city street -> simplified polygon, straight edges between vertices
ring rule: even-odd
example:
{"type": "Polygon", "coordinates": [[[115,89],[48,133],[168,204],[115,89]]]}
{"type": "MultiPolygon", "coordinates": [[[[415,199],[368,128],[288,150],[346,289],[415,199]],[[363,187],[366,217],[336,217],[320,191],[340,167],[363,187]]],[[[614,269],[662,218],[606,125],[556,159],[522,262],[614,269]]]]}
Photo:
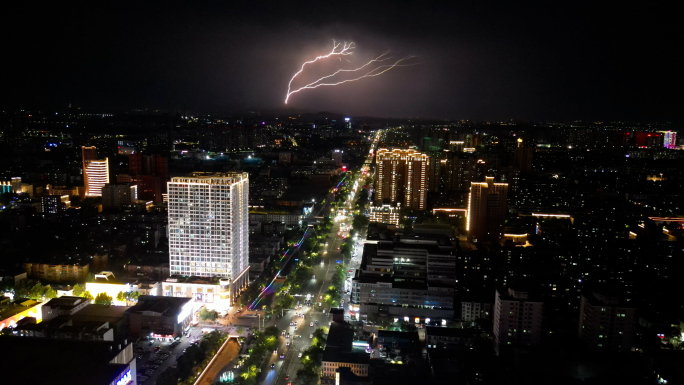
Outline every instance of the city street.
{"type": "MultiPolygon", "coordinates": [[[[262,312],[234,307],[226,314],[226,319],[234,325],[238,324],[254,328],[274,326],[283,333],[278,338],[276,350],[264,360],[257,382],[260,385],[286,385],[293,381],[298,370],[302,367],[300,354],[311,346],[311,337],[316,329],[330,326],[329,310],[323,302],[320,307],[317,302],[322,302],[322,296],[331,284],[336,265],[343,260],[340,247],[344,241],[339,230],[342,223],[351,224],[351,215],[341,220],[333,220],[333,225],[326,240],[328,244],[321,247],[321,263],[313,266],[314,277],[302,291],[302,295],[296,297],[295,308],[284,310],[281,318],[275,317],[265,320],[262,312]],[[312,305],[305,305],[308,294],[312,305]]],[[[351,187],[348,198],[343,207],[345,213],[350,213],[367,176],[362,173],[357,180],[349,181],[351,187]]],[[[351,273],[347,272],[344,285],[342,298],[345,305],[345,318],[349,318],[348,306],[351,289],[351,273]]],[[[352,260],[347,270],[360,268],[362,246],[354,242],[352,252],[352,260]]],[[[303,258],[298,249],[291,258],[303,258]]],[[[325,204],[319,212],[329,210],[329,204],[325,204]]],[[[226,371],[232,368],[232,362],[221,371],[226,371]]],[[[339,207],[337,212],[331,213],[334,218],[340,211],[339,207]]],[[[370,154],[366,164],[373,158],[370,154]]]]}

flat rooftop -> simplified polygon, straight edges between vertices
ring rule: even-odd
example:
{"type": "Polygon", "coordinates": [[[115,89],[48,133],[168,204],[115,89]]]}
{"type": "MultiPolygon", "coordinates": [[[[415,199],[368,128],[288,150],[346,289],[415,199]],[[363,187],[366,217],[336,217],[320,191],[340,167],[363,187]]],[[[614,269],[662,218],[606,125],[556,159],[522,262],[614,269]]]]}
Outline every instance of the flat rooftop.
{"type": "Polygon", "coordinates": [[[74,384],[110,384],[125,372],[128,365],[110,364],[111,360],[117,356],[126,345],[122,342],[73,340],[4,336],[0,336],[0,360],[6,368],[27,368],[27,363],[36,362],[37,357],[43,357],[39,365],[39,371],[33,375],[27,374],[20,375],[29,383],[39,385],[74,384]]]}

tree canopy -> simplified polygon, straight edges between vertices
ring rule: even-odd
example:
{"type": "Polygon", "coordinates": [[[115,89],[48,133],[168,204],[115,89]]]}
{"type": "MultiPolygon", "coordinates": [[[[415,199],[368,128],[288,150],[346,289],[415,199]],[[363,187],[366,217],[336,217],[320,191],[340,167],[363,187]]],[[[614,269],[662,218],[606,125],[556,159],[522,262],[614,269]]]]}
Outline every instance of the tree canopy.
{"type": "Polygon", "coordinates": [[[113,301],[112,297],[103,292],[104,293],[100,293],[95,297],[94,302],[95,304],[106,305],[111,305],[113,301]]]}

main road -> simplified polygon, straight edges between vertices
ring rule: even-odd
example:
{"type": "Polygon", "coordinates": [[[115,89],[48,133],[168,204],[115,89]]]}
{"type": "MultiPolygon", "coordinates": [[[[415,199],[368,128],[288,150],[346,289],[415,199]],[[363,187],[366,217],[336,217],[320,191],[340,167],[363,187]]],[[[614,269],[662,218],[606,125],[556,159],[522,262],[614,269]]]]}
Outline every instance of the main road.
{"type": "MultiPolygon", "coordinates": [[[[261,327],[275,326],[282,334],[278,337],[277,349],[266,358],[261,368],[262,372],[258,379],[258,385],[288,385],[296,376],[297,371],[302,367],[300,354],[311,346],[313,333],[316,329],[330,326],[330,318],[328,310],[323,306],[319,307],[317,303],[322,302],[322,297],[332,283],[335,267],[343,258],[341,254],[340,247],[344,240],[339,236],[340,230],[340,221],[334,220],[333,225],[322,251],[321,263],[313,266],[314,276],[304,289],[302,296],[296,297],[296,308],[283,311],[282,317],[273,317],[269,320],[265,320],[261,312],[248,311],[249,314],[259,314],[257,322],[262,323],[261,327]],[[305,304],[308,294],[311,301],[311,306],[305,304]]],[[[367,175],[368,169],[365,165],[364,172],[359,175],[357,180],[352,180],[348,182],[352,188],[344,207],[348,213],[352,209],[352,205],[367,175]]],[[[370,164],[379,137],[379,133],[374,139],[372,148],[365,164],[370,164]]],[[[236,323],[241,323],[237,313],[237,308],[232,308],[228,316],[236,323]]],[[[353,252],[352,266],[358,266],[360,258],[357,247],[353,252]]],[[[324,205],[321,211],[326,215],[330,205],[324,205]]],[[[299,254],[298,250],[290,257],[295,258],[299,254]]],[[[344,295],[345,303],[348,303],[348,295],[344,295]]]]}

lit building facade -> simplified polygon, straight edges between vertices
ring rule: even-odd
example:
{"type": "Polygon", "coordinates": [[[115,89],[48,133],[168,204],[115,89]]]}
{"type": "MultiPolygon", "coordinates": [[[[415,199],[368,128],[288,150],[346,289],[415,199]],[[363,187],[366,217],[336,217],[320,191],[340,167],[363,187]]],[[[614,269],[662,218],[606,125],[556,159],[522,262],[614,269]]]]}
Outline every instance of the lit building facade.
{"type": "Polygon", "coordinates": [[[42,322],[42,314],[41,309],[45,302],[39,302],[31,299],[18,302],[12,302],[9,298],[5,297],[0,302],[0,331],[7,327],[15,327],[18,322],[25,318],[30,317],[36,318],[37,322],[42,322]]]}
{"type": "Polygon", "coordinates": [[[249,256],[249,219],[248,206],[249,182],[247,173],[232,173],[210,174],[196,173],[189,177],[175,177],[168,184],[168,217],[170,272],[172,276],[218,277],[231,280],[231,294],[235,297],[248,282],[249,256]]]}
{"type": "Polygon", "coordinates": [[[108,158],[101,159],[97,159],[97,151],[96,147],[89,147],[83,146],[82,149],[83,174],[86,196],[102,196],[102,189],[109,181],[109,175],[108,158]]]}
{"type": "Polygon", "coordinates": [[[468,213],[466,229],[470,240],[483,241],[494,241],[498,242],[502,240],[507,208],[508,183],[494,183],[494,177],[486,177],[486,182],[472,182],[468,200],[468,213]]]}
{"type": "Polygon", "coordinates": [[[193,313],[193,303],[191,299],[187,298],[177,298],[150,296],[143,295],[139,297],[137,304],[126,311],[129,322],[131,335],[136,338],[146,336],[162,339],[172,339],[181,335],[191,322],[193,313]]]}
{"type": "Polygon", "coordinates": [[[676,147],[676,138],[677,132],[675,131],[659,131],[664,134],[663,145],[666,148],[671,149],[675,149],[676,147]]]}
{"type": "Polygon", "coordinates": [[[413,238],[405,240],[381,242],[374,244],[367,242],[364,248],[360,270],[352,280],[352,290],[349,308],[363,318],[370,314],[382,314],[426,322],[427,320],[450,319],[454,318],[454,300],[456,277],[456,266],[453,245],[444,245],[435,240],[413,238]]]}
{"type": "Polygon", "coordinates": [[[400,213],[400,203],[395,204],[397,205],[385,204],[378,206],[369,206],[370,218],[370,222],[376,222],[390,224],[398,226],[401,218],[400,213]]]}
{"type": "Polygon", "coordinates": [[[392,149],[380,148],[376,153],[377,186],[374,199],[375,205],[381,205],[386,202],[393,203],[401,203],[406,209],[425,210],[428,185],[428,176],[430,160],[428,155],[412,149],[392,149]]]}
{"type": "Polygon", "coordinates": [[[187,298],[191,298],[193,302],[205,304],[216,304],[212,307],[221,308],[225,306],[230,306],[230,302],[225,302],[230,299],[231,287],[231,281],[228,279],[202,278],[197,277],[191,278],[173,276],[162,283],[162,295],[170,297],[187,298]]]}
{"type": "Polygon", "coordinates": [[[70,206],[70,201],[68,195],[49,195],[41,197],[41,212],[48,214],[61,214],[65,212],[70,206]]]}

